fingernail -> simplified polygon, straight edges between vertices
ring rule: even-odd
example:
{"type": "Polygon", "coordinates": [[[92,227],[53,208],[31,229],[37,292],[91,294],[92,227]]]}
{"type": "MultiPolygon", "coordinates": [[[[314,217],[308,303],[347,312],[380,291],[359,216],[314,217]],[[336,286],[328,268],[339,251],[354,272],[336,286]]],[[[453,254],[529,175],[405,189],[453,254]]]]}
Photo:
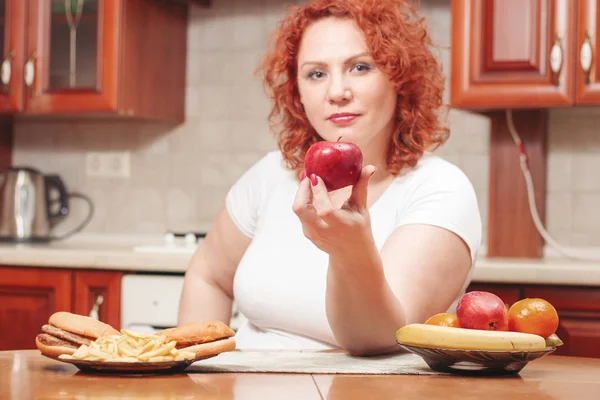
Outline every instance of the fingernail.
{"type": "Polygon", "coordinates": [[[306,171],[303,171],[300,178],[300,181],[303,181],[306,177],[306,171]]]}
{"type": "Polygon", "coordinates": [[[318,180],[316,175],[314,173],[310,175],[310,179],[313,186],[316,186],[318,184],[318,180]]]}
{"type": "Polygon", "coordinates": [[[373,170],[370,176],[374,175],[377,170],[377,167],[373,167],[373,170]]]}

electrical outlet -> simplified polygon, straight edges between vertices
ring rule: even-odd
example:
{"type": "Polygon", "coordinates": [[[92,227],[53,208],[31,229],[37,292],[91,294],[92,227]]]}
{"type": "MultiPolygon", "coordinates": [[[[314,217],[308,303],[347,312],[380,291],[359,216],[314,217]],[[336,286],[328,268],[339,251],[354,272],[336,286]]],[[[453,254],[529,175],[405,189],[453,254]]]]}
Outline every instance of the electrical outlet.
{"type": "Polygon", "coordinates": [[[130,152],[90,152],[86,154],[86,175],[90,177],[130,178],[130,152]]]}

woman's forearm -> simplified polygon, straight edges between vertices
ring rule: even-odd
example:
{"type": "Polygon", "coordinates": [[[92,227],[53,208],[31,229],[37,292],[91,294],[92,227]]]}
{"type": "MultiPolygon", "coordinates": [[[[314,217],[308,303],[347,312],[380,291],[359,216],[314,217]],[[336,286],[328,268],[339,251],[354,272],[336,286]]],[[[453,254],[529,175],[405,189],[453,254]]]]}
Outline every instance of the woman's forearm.
{"type": "Polygon", "coordinates": [[[229,325],[231,317],[232,299],[217,285],[212,283],[195,268],[190,268],[186,274],[180,302],[178,321],[179,325],[193,322],[213,320],[219,320],[229,325]]]}
{"type": "Polygon", "coordinates": [[[337,342],[351,354],[356,355],[370,355],[387,353],[399,350],[395,340],[395,331],[404,324],[404,314],[402,308],[385,279],[382,261],[378,251],[374,243],[368,246],[368,250],[357,253],[348,252],[339,256],[330,256],[327,284],[326,305],[328,320],[337,342]]]}

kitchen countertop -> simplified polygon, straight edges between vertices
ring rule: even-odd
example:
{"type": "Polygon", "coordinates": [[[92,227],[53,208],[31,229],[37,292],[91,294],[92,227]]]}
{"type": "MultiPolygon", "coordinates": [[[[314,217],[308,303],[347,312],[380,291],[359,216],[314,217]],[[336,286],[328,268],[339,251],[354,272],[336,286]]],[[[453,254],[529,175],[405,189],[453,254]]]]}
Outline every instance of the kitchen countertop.
{"type": "Polygon", "coordinates": [[[15,399],[96,398],[127,399],[168,398],[254,399],[342,399],[346,400],[371,398],[376,399],[400,398],[405,399],[490,399],[572,400],[597,399],[600,386],[600,360],[596,359],[557,356],[550,355],[530,363],[517,375],[512,376],[474,377],[427,375],[306,374],[294,373],[210,373],[192,372],[173,375],[139,376],[120,376],[85,374],[72,365],[49,359],[40,355],[37,350],[20,351],[0,351],[0,398],[15,399]]]}
{"type": "MultiPolygon", "coordinates": [[[[0,265],[38,267],[102,269],[134,271],[184,273],[188,266],[193,250],[178,244],[170,250],[163,246],[163,238],[156,235],[103,235],[81,234],[68,240],[46,244],[0,244],[0,265]]],[[[550,284],[600,286],[600,261],[580,261],[549,255],[542,259],[525,259],[489,258],[482,254],[477,258],[473,275],[473,282],[540,284],[550,284]]]]}
{"type": "Polygon", "coordinates": [[[119,270],[134,271],[165,272],[185,272],[194,249],[182,249],[183,246],[174,245],[172,252],[163,245],[163,238],[156,235],[118,235],[88,234],[75,236],[68,240],[52,242],[48,244],[14,244],[0,243],[0,265],[21,266],[54,267],[119,270]],[[136,248],[151,248],[154,246],[155,251],[136,251],[136,248]]]}

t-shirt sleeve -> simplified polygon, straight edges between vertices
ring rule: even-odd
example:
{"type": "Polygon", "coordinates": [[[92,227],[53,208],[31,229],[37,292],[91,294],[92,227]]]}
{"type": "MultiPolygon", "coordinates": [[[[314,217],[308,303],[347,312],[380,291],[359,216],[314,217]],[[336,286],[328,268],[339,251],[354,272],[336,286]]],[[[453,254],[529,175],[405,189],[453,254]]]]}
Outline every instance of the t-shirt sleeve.
{"type": "Polygon", "coordinates": [[[440,169],[419,183],[409,197],[409,201],[398,216],[396,226],[412,224],[426,224],[441,227],[450,231],[461,237],[470,249],[472,260],[475,260],[482,238],[482,223],[475,191],[467,176],[458,168],[450,164],[446,164],[443,169],[440,169]]]}
{"type": "Polygon", "coordinates": [[[267,184],[276,162],[274,153],[268,153],[248,169],[241,176],[230,188],[226,196],[226,208],[230,217],[237,227],[246,235],[252,238],[255,233],[260,211],[266,200],[266,195],[268,190],[267,184]]]}

